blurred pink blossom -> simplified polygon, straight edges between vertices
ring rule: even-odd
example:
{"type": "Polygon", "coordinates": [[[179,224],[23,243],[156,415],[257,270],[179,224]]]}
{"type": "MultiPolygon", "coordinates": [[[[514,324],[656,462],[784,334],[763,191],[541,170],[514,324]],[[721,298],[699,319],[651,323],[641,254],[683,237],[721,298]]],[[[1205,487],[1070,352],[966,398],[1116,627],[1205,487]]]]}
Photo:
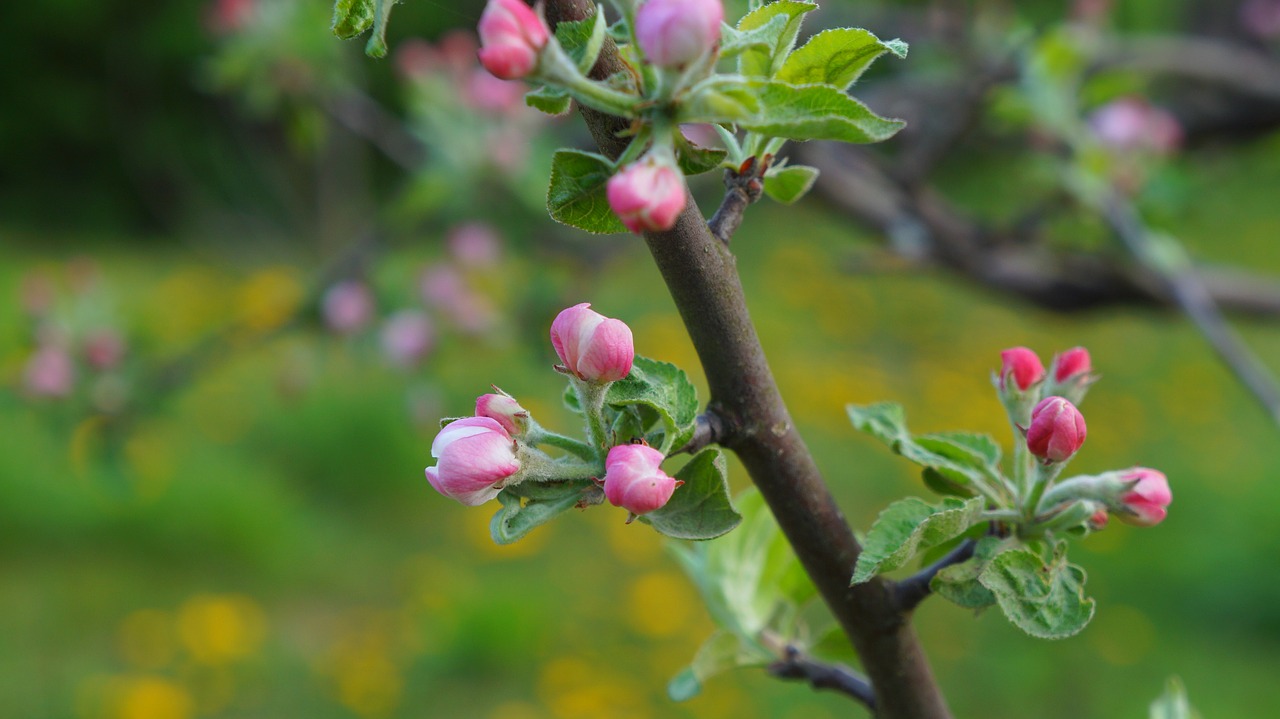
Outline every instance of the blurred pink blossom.
{"type": "Polygon", "coordinates": [[[688,123],[680,125],[680,129],[685,138],[698,146],[706,148],[722,148],[723,144],[718,133],[713,128],[712,124],[702,123],[688,123]]]}
{"type": "Polygon", "coordinates": [[[251,21],[256,10],[256,0],[214,0],[205,8],[205,26],[212,33],[216,35],[229,35],[245,29],[251,21]]]}
{"type": "Polygon", "coordinates": [[[372,320],[374,313],[374,299],[368,287],[362,282],[355,280],[347,280],[334,285],[326,291],[323,301],[323,313],[326,323],[331,330],[340,334],[352,334],[364,328],[372,320]]]}
{"type": "Polygon", "coordinates": [[[123,358],[126,352],[126,344],[124,339],[118,331],[110,328],[100,328],[89,333],[85,338],[83,349],[85,359],[90,366],[99,371],[109,370],[117,366],[123,358]]]}
{"type": "Polygon", "coordinates": [[[429,74],[441,61],[441,57],[438,51],[428,42],[420,38],[411,38],[399,43],[394,53],[393,63],[396,70],[403,78],[410,80],[418,80],[429,74]]]}
{"type": "Polygon", "coordinates": [[[1244,30],[1250,34],[1262,39],[1273,39],[1280,38],[1280,0],[1247,0],[1239,7],[1239,20],[1244,30]]]}
{"type": "Polygon", "coordinates": [[[1168,153],[1177,149],[1183,138],[1182,128],[1175,117],[1166,110],[1151,105],[1144,100],[1130,97],[1113,101],[1097,109],[1089,118],[1089,125],[1093,133],[1102,144],[1121,151],[1146,151],[1160,153],[1168,153]]]}
{"type": "Polygon", "coordinates": [[[46,397],[65,397],[73,391],[75,377],[75,370],[72,358],[62,347],[47,345],[37,350],[27,362],[23,375],[25,388],[31,395],[46,397]]]}
{"type": "Polygon", "coordinates": [[[437,264],[426,268],[422,273],[419,280],[419,290],[423,301],[429,306],[447,308],[456,302],[458,298],[469,292],[462,277],[452,266],[437,264]]]}
{"type": "Polygon", "coordinates": [[[400,310],[390,316],[383,325],[381,336],[381,343],[384,354],[392,364],[402,367],[411,367],[422,361],[430,351],[434,343],[434,328],[429,318],[424,313],[413,310],[400,310]]]}
{"type": "Polygon", "coordinates": [[[476,68],[468,75],[464,96],[471,106],[479,110],[495,114],[502,114],[517,110],[524,106],[523,98],[526,91],[525,85],[519,82],[500,79],[481,68],[476,68]]]}
{"type": "Polygon", "coordinates": [[[483,268],[491,267],[501,260],[501,241],[496,230],[490,225],[480,222],[472,222],[455,226],[449,233],[447,240],[450,250],[459,263],[466,267],[483,268]]]}

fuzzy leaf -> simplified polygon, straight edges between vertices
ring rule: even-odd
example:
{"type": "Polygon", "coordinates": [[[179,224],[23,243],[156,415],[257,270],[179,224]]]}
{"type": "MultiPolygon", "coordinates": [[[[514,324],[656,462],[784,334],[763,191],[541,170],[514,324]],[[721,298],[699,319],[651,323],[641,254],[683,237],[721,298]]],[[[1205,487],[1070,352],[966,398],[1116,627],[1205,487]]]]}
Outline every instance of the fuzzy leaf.
{"type": "Polygon", "coordinates": [[[785,14],[777,14],[762,25],[746,31],[741,31],[722,22],[720,53],[721,59],[734,57],[749,49],[756,49],[767,53],[777,46],[790,21],[790,17],[785,14]]]}
{"type": "Polygon", "coordinates": [[[387,54],[386,33],[390,14],[397,0],[374,0],[374,15],[372,33],[370,38],[365,47],[365,52],[368,57],[381,58],[387,54]]]}
{"type": "Polygon", "coordinates": [[[918,498],[908,498],[893,503],[881,512],[865,539],[863,548],[856,565],[851,584],[865,583],[878,574],[901,567],[919,551],[945,542],[958,536],[982,519],[983,500],[979,497],[965,501],[954,498],[944,498],[938,506],[932,506],[918,498]]]}
{"type": "Polygon", "coordinates": [[[674,365],[637,355],[634,360],[632,370],[626,378],[610,385],[604,402],[613,408],[645,407],[655,411],[663,424],[663,439],[658,449],[666,454],[686,443],[693,433],[699,407],[696,389],[685,372],[674,365]]]}
{"type": "Polygon", "coordinates": [[[525,100],[527,105],[547,114],[555,116],[562,115],[568,112],[571,106],[571,98],[563,89],[550,86],[542,86],[525,94],[525,100]]]}
{"type": "Polygon", "coordinates": [[[1052,562],[1046,563],[1040,554],[1029,549],[1008,550],[993,559],[979,576],[979,581],[992,592],[1003,612],[1013,624],[1031,636],[1048,639],[1059,639],[1071,636],[1082,630],[1093,617],[1095,601],[1084,596],[1083,586],[1087,577],[1083,569],[1065,561],[1065,543],[1059,543],[1052,562]]]}
{"type": "Polygon", "coordinates": [[[666,536],[688,540],[707,540],[723,535],[737,527],[743,518],[734,508],[730,499],[726,462],[722,450],[713,447],[701,451],[685,464],[675,476],[685,484],[676,489],[669,502],[659,509],[642,516],[640,520],[666,536]]]}
{"type": "Polygon", "coordinates": [[[569,57],[583,74],[588,74],[596,62],[608,31],[608,27],[603,10],[598,5],[591,16],[578,21],[563,21],[556,25],[555,31],[556,39],[569,57]]]}
{"type": "Polygon", "coordinates": [[[334,34],[341,39],[348,40],[359,36],[365,32],[374,24],[374,0],[335,0],[331,29],[334,34]]]}
{"type": "Polygon", "coordinates": [[[906,427],[904,413],[901,406],[895,403],[880,403],[866,406],[848,405],[846,409],[855,428],[868,433],[885,443],[891,450],[924,467],[924,480],[929,487],[941,494],[971,496],[975,493],[972,487],[973,483],[987,478],[996,481],[999,476],[1000,449],[998,445],[987,436],[961,432],[939,433],[912,437],[906,427]]]}
{"type": "Polygon", "coordinates": [[[766,47],[748,47],[738,57],[739,73],[746,76],[771,77],[794,47],[805,14],[817,8],[817,4],[792,0],[776,0],[750,12],[739,21],[736,29],[745,33],[766,26],[778,17],[786,18],[786,23],[771,44],[766,47]]]}
{"type": "Polygon", "coordinates": [[[790,165],[766,175],[764,182],[764,192],[776,201],[785,204],[792,204],[804,196],[812,187],[818,176],[819,172],[817,168],[801,165],[790,165]]]}
{"type": "Polygon", "coordinates": [[[876,59],[886,52],[890,52],[901,58],[906,58],[907,45],[899,40],[884,42],[867,30],[854,28],[839,28],[823,31],[813,36],[806,44],[795,51],[786,59],[776,76],[776,80],[796,84],[824,84],[833,86],[843,91],[847,90],[876,59]]]}
{"type": "Polygon", "coordinates": [[[606,185],[614,170],[614,165],[601,155],[575,150],[563,149],[556,152],[553,158],[547,201],[547,208],[552,218],[558,222],[595,234],[613,234],[627,232],[626,228],[611,210],[606,195],[606,185]]]}
{"type": "Polygon", "coordinates": [[[975,548],[973,557],[964,562],[946,567],[939,571],[930,582],[931,591],[960,606],[973,609],[980,609],[996,604],[996,598],[988,589],[979,582],[978,578],[987,565],[1005,546],[1003,541],[997,537],[987,536],[979,540],[975,548]]]}
{"type": "Polygon", "coordinates": [[[676,133],[676,144],[678,151],[678,163],[682,173],[687,176],[699,174],[718,168],[727,155],[726,149],[718,148],[706,148],[695,144],[681,133],[676,133]]]}
{"type": "Polygon", "coordinates": [[[742,666],[758,666],[766,664],[775,658],[757,644],[748,643],[732,633],[724,630],[718,630],[707,639],[698,650],[690,666],[684,669],[669,682],[667,689],[669,697],[674,701],[681,702],[692,698],[698,694],[706,680],[725,671],[742,666]]]}
{"type": "Polygon", "coordinates": [[[497,495],[502,507],[493,518],[490,525],[491,536],[496,544],[503,545],[512,543],[523,537],[535,528],[550,521],[560,514],[574,507],[583,496],[583,487],[578,483],[565,483],[559,487],[558,491],[548,490],[545,494],[540,492],[540,499],[524,499],[516,494],[512,488],[505,489],[497,495]]]}
{"type": "Polygon", "coordinates": [[[833,87],[822,85],[797,86],[775,81],[756,81],[750,84],[756,91],[760,104],[759,114],[737,121],[740,127],[771,137],[782,137],[797,141],[816,140],[833,140],[858,144],[878,142],[888,139],[905,126],[905,121],[880,117],[856,100],[833,87]]]}

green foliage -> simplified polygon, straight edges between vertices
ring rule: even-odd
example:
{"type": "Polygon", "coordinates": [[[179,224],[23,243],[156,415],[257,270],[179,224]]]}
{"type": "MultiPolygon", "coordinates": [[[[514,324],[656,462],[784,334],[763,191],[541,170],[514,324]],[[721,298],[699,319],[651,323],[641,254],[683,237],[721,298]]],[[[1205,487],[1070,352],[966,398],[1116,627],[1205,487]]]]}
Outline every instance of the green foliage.
{"type": "Polygon", "coordinates": [[[705,148],[697,145],[690,141],[681,133],[675,133],[675,139],[678,152],[677,158],[680,169],[686,175],[694,175],[703,173],[720,167],[727,155],[727,151],[719,148],[705,148]]]}
{"type": "Polygon", "coordinates": [[[660,422],[660,434],[645,438],[665,455],[685,444],[693,433],[699,408],[696,389],[684,371],[672,364],[636,355],[630,374],[622,380],[611,384],[605,398],[606,405],[618,409],[634,408],[642,413],[641,420],[652,418],[656,421],[644,421],[641,426],[646,430],[660,422]]]}
{"type": "Polygon", "coordinates": [[[1085,570],[1066,561],[1066,543],[1061,541],[1054,547],[1052,560],[1046,562],[1040,553],[1028,548],[1012,549],[996,556],[979,575],[980,583],[992,592],[1005,615],[1013,624],[1031,636],[1048,639],[1062,639],[1076,634],[1088,624],[1094,613],[1095,601],[1084,596],[1085,570]]]}
{"type": "Polygon", "coordinates": [[[791,0],[777,0],[746,14],[738,23],[737,29],[741,34],[775,25],[778,18],[785,20],[777,29],[759,37],[765,44],[754,43],[744,48],[738,57],[738,72],[747,77],[772,77],[794,46],[805,14],[818,8],[816,4],[791,0]]]}
{"type": "Polygon", "coordinates": [[[764,190],[767,195],[776,201],[785,204],[791,204],[802,198],[812,187],[818,176],[819,172],[817,168],[801,165],[791,165],[775,170],[770,170],[764,181],[764,190]]]}
{"type": "Polygon", "coordinates": [[[503,507],[494,516],[490,525],[490,532],[494,542],[500,545],[510,544],[522,538],[535,528],[550,521],[576,505],[583,497],[584,483],[565,483],[561,485],[523,488],[523,492],[534,492],[538,498],[521,497],[517,488],[508,488],[499,493],[498,499],[503,507]]]}
{"type": "Polygon", "coordinates": [[[1185,688],[1180,679],[1176,677],[1170,677],[1167,682],[1165,692],[1150,705],[1149,712],[1149,719],[1200,719],[1200,714],[1190,705],[1185,688]]]}
{"type": "Polygon", "coordinates": [[[972,496],[976,491],[974,486],[988,480],[999,484],[1000,471],[999,464],[1001,454],[999,446],[988,436],[962,432],[938,433],[914,437],[907,430],[904,412],[900,404],[886,402],[864,406],[848,405],[846,409],[854,427],[875,437],[889,446],[892,451],[923,467],[926,484],[939,493],[972,496]]]}
{"type": "Polygon", "coordinates": [[[721,628],[704,643],[691,666],[678,674],[668,686],[669,696],[678,701],[696,696],[706,678],[735,667],[761,665],[778,658],[761,641],[761,633],[766,630],[786,641],[809,635],[810,629],[801,617],[801,611],[816,595],[816,589],[794,555],[759,493],[752,489],[739,494],[735,502],[743,521],[736,531],[708,542],[672,545],[676,556],[701,593],[713,618],[721,628]]]}
{"type": "Polygon", "coordinates": [[[565,21],[558,24],[555,29],[556,39],[582,74],[588,73],[595,64],[608,32],[608,25],[602,8],[596,5],[591,16],[578,21],[565,21]]]}
{"type": "Polygon", "coordinates": [[[606,195],[606,185],[614,170],[614,164],[601,155],[575,150],[562,149],[556,152],[553,158],[547,200],[547,208],[550,215],[556,221],[593,234],[609,234],[626,233],[626,228],[611,210],[606,195]]]}
{"type": "Polygon", "coordinates": [[[372,29],[372,34],[366,45],[365,52],[369,57],[382,58],[387,54],[386,33],[389,17],[396,0],[335,0],[331,29],[337,37],[346,40],[353,39],[372,29]]]}
{"type": "Polygon", "coordinates": [[[527,105],[547,114],[555,116],[562,115],[570,111],[571,99],[567,92],[560,88],[549,86],[542,86],[526,93],[525,100],[527,105]]]}
{"type": "Polygon", "coordinates": [[[1005,541],[993,536],[986,536],[977,542],[973,556],[965,562],[945,567],[935,575],[930,584],[932,591],[942,597],[960,606],[973,609],[982,609],[996,603],[996,596],[979,581],[979,577],[992,558],[1007,546],[1005,541]]]}
{"type": "Polygon", "coordinates": [[[756,50],[763,53],[770,53],[777,46],[782,35],[790,23],[790,17],[785,14],[776,14],[762,24],[744,31],[722,23],[722,36],[720,48],[720,58],[725,59],[737,56],[749,49],[756,50]]]}
{"type": "Polygon", "coordinates": [[[903,121],[878,116],[861,103],[831,86],[819,85],[797,86],[781,82],[728,76],[723,76],[706,83],[694,98],[680,106],[679,122],[692,123],[732,123],[766,137],[779,137],[799,141],[823,139],[862,144],[882,141],[891,137],[906,125],[903,121]]]}
{"type": "Polygon", "coordinates": [[[712,447],[704,450],[692,458],[674,477],[685,483],[675,491],[668,504],[639,518],[667,537],[688,540],[706,540],[721,536],[735,528],[743,518],[734,508],[730,499],[726,461],[722,450],[712,447]]]}
{"type": "Polygon", "coordinates": [[[935,507],[917,498],[907,498],[893,503],[881,512],[865,539],[850,584],[864,583],[878,574],[901,567],[919,551],[944,543],[962,534],[982,519],[983,501],[980,497],[964,500],[948,497],[935,507]]]}
{"type": "Polygon", "coordinates": [[[776,76],[776,80],[796,84],[824,84],[834,86],[842,91],[848,89],[876,59],[888,51],[900,58],[907,56],[907,45],[900,40],[882,41],[869,31],[855,28],[837,28],[818,33],[786,59],[776,76]]]}

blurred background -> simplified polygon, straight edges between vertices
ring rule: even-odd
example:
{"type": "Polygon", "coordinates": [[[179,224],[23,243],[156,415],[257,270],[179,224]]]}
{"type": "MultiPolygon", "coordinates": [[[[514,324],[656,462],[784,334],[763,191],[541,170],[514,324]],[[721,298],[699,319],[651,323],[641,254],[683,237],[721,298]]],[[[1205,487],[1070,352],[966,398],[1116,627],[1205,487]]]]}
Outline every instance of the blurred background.
{"type": "MultiPolygon", "coordinates": [[[[551,150],[590,143],[577,117],[548,118],[522,106],[522,87],[481,75],[473,58],[480,1],[410,0],[394,10],[385,60],[331,36],[325,0],[60,1],[7,6],[0,84],[0,378],[0,706],[5,716],[92,719],[190,719],[196,717],[741,718],[814,719],[861,714],[845,701],[744,669],[716,678],[690,703],[670,703],[664,687],[714,628],[695,591],[652,531],[607,506],[569,515],[512,546],[494,546],[487,525],[496,506],[467,509],[432,492],[421,475],[440,416],[466,415],[492,383],[514,394],[545,426],[572,431],[546,334],[556,311],[583,300],[633,326],[638,353],[683,365],[706,388],[671,303],[637,238],[588,236],[553,224],[542,208],[551,150]]],[[[917,612],[918,629],[958,717],[1141,717],[1169,675],[1179,675],[1206,717],[1257,717],[1274,701],[1280,639],[1279,428],[1179,308],[1175,286],[1194,274],[1262,365],[1280,369],[1280,0],[824,2],[805,31],[851,24],[912,43],[908,60],[883,60],[854,90],[877,111],[909,119],[912,128],[874,152],[807,144],[793,155],[825,170],[816,192],[791,209],[763,200],[733,240],[753,312],[785,397],[852,523],[864,530],[891,499],[927,495],[912,467],[849,428],[843,405],[897,399],[915,431],[977,430],[1011,441],[988,379],[1002,348],[1025,344],[1043,355],[1084,344],[1103,377],[1083,407],[1091,434],[1073,468],[1084,473],[1140,464],[1165,470],[1177,496],[1168,521],[1150,530],[1113,526],[1077,545],[1099,612],[1083,634],[1054,644],[1026,638],[994,611],[978,616],[936,599],[917,612]],[[1099,181],[1164,247],[1185,249],[1198,271],[1179,274],[1117,239],[1116,223],[1079,198],[1080,177],[1099,181]]],[[[721,191],[714,173],[690,181],[709,215],[721,191]]]]}

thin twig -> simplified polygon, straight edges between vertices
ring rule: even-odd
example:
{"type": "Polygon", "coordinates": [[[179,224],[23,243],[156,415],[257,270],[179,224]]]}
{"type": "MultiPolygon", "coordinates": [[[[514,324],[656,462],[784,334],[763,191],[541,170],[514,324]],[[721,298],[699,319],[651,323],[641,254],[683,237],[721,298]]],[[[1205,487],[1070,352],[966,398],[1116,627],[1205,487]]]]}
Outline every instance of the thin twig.
{"type": "Polygon", "coordinates": [[[938,572],[947,567],[964,562],[972,557],[977,543],[974,539],[966,539],[937,561],[905,579],[898,582],[895,588],[895,601],[901,612],[910,612],[932,592],[930,582],[938,572]]]}
{"type": "Polygon", "coordinates": [[[875,694],[873,688],[867,679],[850,668],[840,664],[820,662],[804,655],[795,646],[789,646],[785,649],[787,657],[771,664],[766,668],[770,675],[783,679],[804,680],[816,689],[832,690],[846,695],[862,704],[874,713],[876,706],[875,694]]]}
{"type": "Polygon", "coordinates": [[[708,223],[713,235],[727,246],[742,221],[746,208],[759,200],[763,193],[764,172],[768,169],[770,159],[767,155],[761,162],[754,157],[750,158],[737,170],[725,170],[724,181],[726,192],[721,204],[708,223]]]}
{"type": "Polygon", "coordinates": [[[685,445],[675,450],[673,454],[684,453],[695,454],[711,444],[717,444],[721,442],[726,432],[723,420],[711,407],[696,417],[694,434],[685,445]]]}
{"type": "Polygon", "coordinates": [[[1193,322],[1218,355],[1267,412],[1276,423],[1280,425],[1280,387],[1268,367],[1259,360],[1230,326],[1193,267],[1186,261],[1165,262],[1159,259],[1160,249],[1133,207],[1113,193],[1101,203],[1101,211],[1114,232],[1139,261],[1160,275],[1179,306],[1193,322]]]}

